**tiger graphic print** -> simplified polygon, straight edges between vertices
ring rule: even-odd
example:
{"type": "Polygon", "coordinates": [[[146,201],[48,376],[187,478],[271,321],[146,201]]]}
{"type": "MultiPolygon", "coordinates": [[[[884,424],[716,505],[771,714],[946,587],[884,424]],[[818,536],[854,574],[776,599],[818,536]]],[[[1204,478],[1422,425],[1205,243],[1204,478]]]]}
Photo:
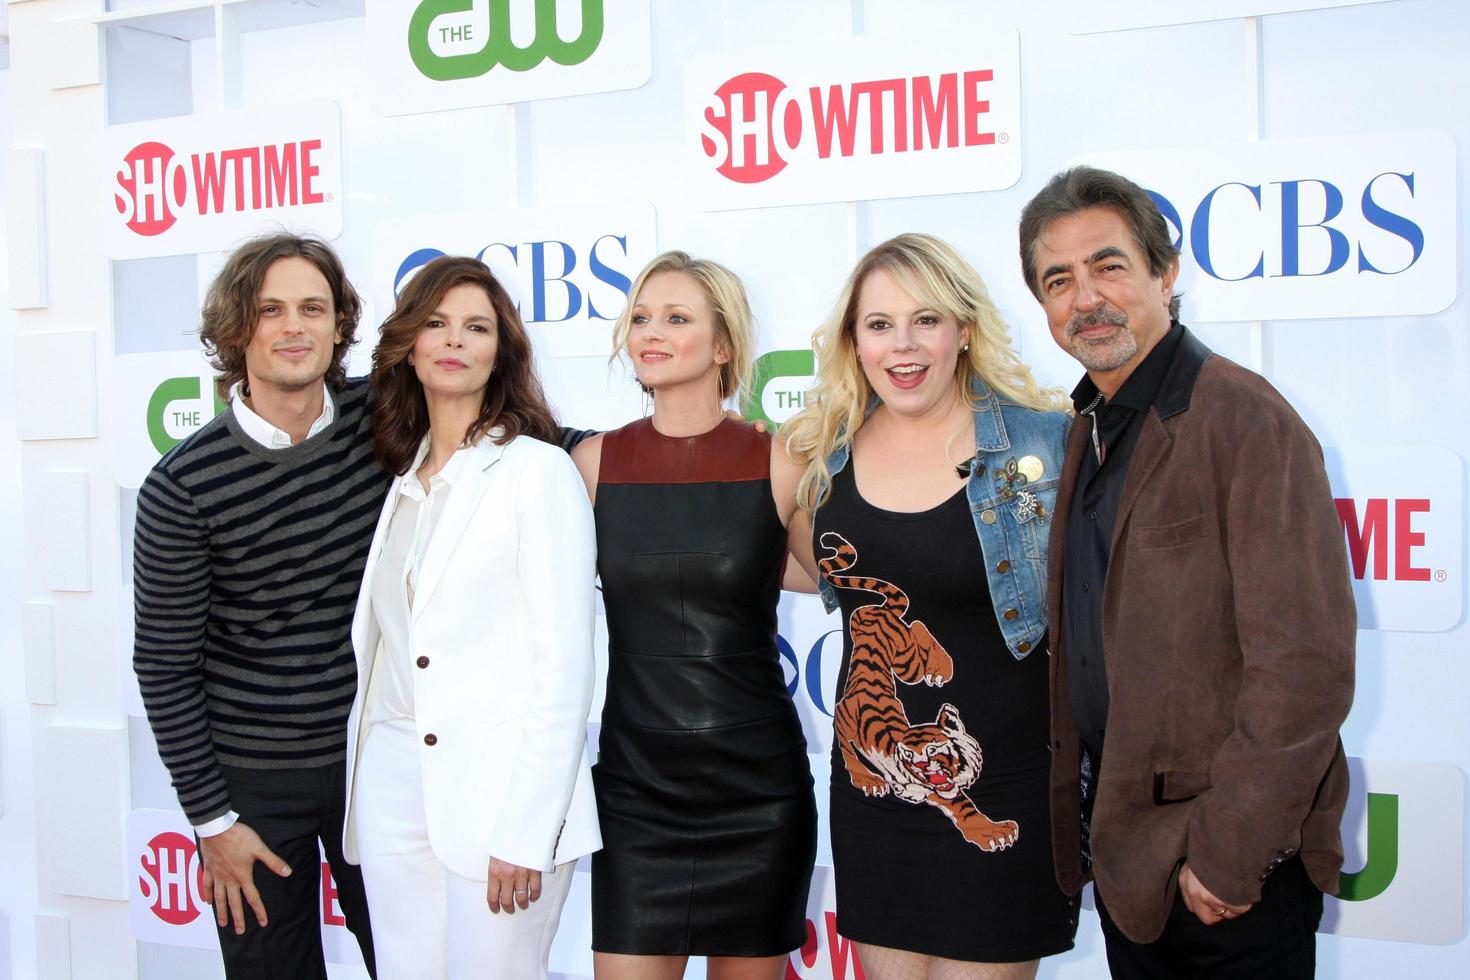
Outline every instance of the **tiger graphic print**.
{"type": "Polygon", "coordinates": [[[868,796],[880,797],[889,793],[910,803],[927,803],[943,811],[968,842],[985,851],[1003,850],[1017,841],[1020,827],[1014,820],[995,821],[980,812],[965,792],[978,778],[983,761],[980,743],[967,731],[955,706],[945,703],[932,723],[912,725],[897,694],[897,682],[940,687],[954,677],[954,660],[920,620],[908,621],[909,597],[900,587],[881,579],[842,574],[856,565],[857,551],[840,533],[826,532],[818,543],[831,554],[819,562],[822,574],[833,587],[875,593],[881,601],[855,608],[847,620],[852,649],[845,688],[834,713],[835,734],[851,784],[868,796]]]}

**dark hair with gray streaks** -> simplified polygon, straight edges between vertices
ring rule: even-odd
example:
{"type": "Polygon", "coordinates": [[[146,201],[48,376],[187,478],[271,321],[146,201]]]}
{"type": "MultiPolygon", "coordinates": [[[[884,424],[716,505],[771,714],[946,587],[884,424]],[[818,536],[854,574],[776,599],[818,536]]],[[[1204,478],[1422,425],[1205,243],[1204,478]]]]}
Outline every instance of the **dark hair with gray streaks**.
{"type": "MultiPolygon", "coordinates": [[[[1116,211],[1130,226],[1136,243],[1146,256],[1152,277],[1160,278],[1168,272],[1179,253],[1170,236],[1167,223],[1149,193],[1137,184],[1118,174],[1090,166],[1080,165],[1056,174],[1023,209],[1019,227],[1020,255],[1026,284],[1036,298],[1041,299],[1041,287],[1034,258],[1035,241],[1051,223],[1059,218],[1094,207],[1107,207],[1116,211]]],[[[1180,301],[1177,293],[1171,297],[1169,309],[1171,317],[1178,319],[1180,301]]]]}

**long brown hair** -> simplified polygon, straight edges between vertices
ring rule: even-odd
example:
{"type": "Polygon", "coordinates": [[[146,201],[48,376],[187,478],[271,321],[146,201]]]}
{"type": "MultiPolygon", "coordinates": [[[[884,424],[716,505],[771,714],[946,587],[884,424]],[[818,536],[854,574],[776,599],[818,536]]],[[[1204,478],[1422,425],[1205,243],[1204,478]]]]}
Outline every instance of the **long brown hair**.
{"type": "Polygon", "coordinates": [[[503,445],[521,433],[556,445],[557,426],[533,364],[531,343],[513,299],[484,263],[470,257],[442,256],[424,265],[399,294],[395,309],[382,326],[379,342],[373,356],[371,382],[377,396],[373,419],[375,457],[388,471],[401,475],[410,468],[430,424],[422,385],[408,360],[418,336],[447,292],[459,284],[480,287],[491,300],[497,327],[497,351],[492,375],[484,391],[480,414],[465,434],[465,445],[473,445],[498,425],[502,430],[495,442],[503,445]]]}
{"type": "Polygon", "coordinates": [[[328,386],[337,391],[346,383],[346,356],[355,339],[362,308],[360,297],[347,278],[342,263],[328,243],[315,238],[281,233],[252,238],[233,252],[210,285],[201,310],[200,339],[205,352],[218,375],[215,382],[221,400],[227,398],[233,385],[247,382],[245,355],[258,321],[258,297],[270,265],[283,258],[301,258],[315,265],[329,284],[340,341],[334,345],[333,360],[324,377],[328,386]]]}

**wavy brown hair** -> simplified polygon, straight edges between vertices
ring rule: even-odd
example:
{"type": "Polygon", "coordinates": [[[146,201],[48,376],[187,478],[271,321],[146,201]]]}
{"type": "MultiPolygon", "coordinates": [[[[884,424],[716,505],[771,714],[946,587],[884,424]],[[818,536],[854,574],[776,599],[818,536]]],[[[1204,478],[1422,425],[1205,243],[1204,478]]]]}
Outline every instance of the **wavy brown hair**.
{"type": "Polygon", "coordinates": [[[207,290],[201,313],[200,340],[213,368],[219,372],[215,385],[222,401],[236,383],[245,384],[245,394],[249,395],[245,355],[258,321],[258,297],[269,267],[280,259],[301,258],[313,264],[323,275],[330,288],[340,341],[334,345],[333,359],[324,380],[335,391],[346,383],[346,362],[349,349],[354,344],[363,301],[348,280],[340,259],[326,242],[316,238],[280,233],[253,238],[238,248],[229,257],[207,290]]]}
{"type": "Polygon", "coordinates": [[[497,351],[490,380],[484,390],[480,414],[465,433],[464,445],[473,445],[497,426],[502,430],[494,440],[503,445],[521,433],[557,445],[557,426],[533,363],[531,343],[514,301],[484,263],[470,257],[442,256],[424,265],[400,292],[395,309],[382,326],[379,343],[374,353],[371,381],[377,397],[373,418],[375,458],[390,472],[402,475],[412,464],[430,424],[423,387],[408,359],[418,336],[445,295],[457,285],[471,285],[481,288],[491,300],[497,326],[497,351]]]}

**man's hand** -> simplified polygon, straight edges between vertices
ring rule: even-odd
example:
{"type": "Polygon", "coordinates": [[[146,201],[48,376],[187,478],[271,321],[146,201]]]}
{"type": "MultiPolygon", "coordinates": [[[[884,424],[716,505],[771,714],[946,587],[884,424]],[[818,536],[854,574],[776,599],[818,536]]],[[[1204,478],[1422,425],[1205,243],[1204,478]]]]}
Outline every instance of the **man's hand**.
{"type": "Polygon", "coordinates": [[[522,867],[491,857],[489,863],[489,878],[487,886],[487,903],[491,913],[505,912],[512,915],[517,906],[524,910],[541,896],[541,871],[522,867]]]}
{"type": "Polygon", "coordinates": [[[242,935],[245,931],[244,905],[248,904],[262,928],[267,925],[267,914],[262,900],[253,880],[253,866],[256,861],[264,863],[272,872],[283,877],[291,875],[291,868],[266,846],[256,832],[242,821],[238,821],[221,834],[199,839],[203,862],[203,894],[206,902],[213,906],[218,926],[226,927],[233,918],[235,934],[242,935]]]}
{"type": "Polygon", "coordinates": [[[1181,867],[1178,876],[1180,894],[1186,906],[1204,925],[1209,926],[1230,919],[1235,919],[1249,911],[1252,905],[1235,906],[1221,901],[1202,884],[1186,863],[1181,867]]]}

